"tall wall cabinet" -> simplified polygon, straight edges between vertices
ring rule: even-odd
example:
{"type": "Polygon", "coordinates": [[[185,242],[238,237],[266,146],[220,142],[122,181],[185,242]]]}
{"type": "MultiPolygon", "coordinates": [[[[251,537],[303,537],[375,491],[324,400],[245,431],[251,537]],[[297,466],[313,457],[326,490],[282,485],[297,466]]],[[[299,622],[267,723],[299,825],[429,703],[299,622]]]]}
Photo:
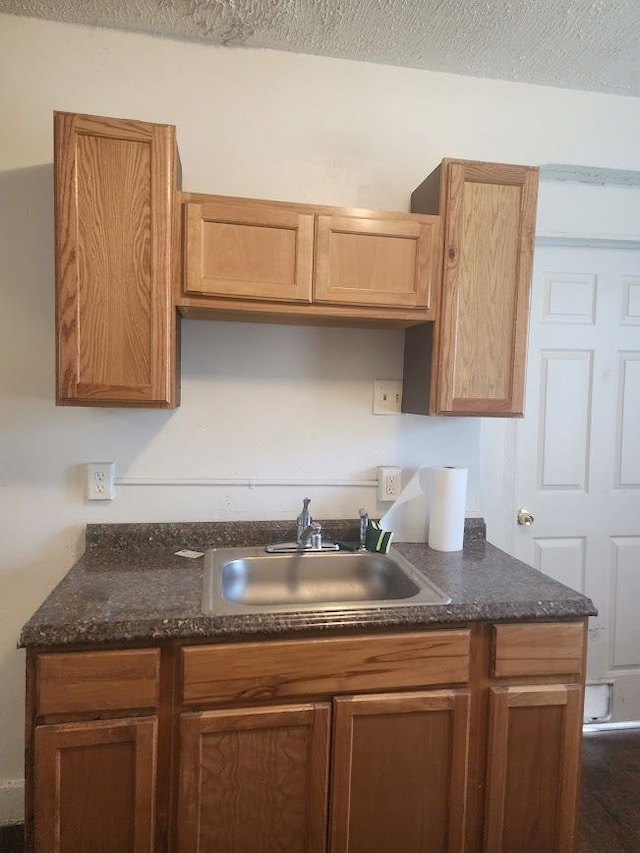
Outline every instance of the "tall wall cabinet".
{"type": "Polygon", "coordinates": [[[179,168],[174,126],[57,112],[54,116],[54,148],[56,247],[57,404],[173,408],[177,402],[176,361],[176,328],[172,284],[175,274],[176,202],[179,168]]]}
{"type": "Polygon", "coordinates": [[[412,213],[336,208],[180,192],[180,166],[173,126],[65,113],[54,114],[57,314],[57,400],[58,404],[139,406],[171,408],[178,404],[176,309],[185,316],[240,320],[405,328],[403,411],[420,414],[512,416],[522,414],[529,297],[538,171],[531,167],[447,159],[412,195],[412,213]]]}
{"type": "Polygon", "coordinates": [[[538,168],[447,159],[412,193],[412,211],[439,213],[443,221],[444,238],[440,309],[434,325],[417,325],[408,330],[405,337],[404,387],[403,410],[411,413],[504,416],[523,415],[524,406],[524,386],[529,304],[537,198],[538,168]]]}

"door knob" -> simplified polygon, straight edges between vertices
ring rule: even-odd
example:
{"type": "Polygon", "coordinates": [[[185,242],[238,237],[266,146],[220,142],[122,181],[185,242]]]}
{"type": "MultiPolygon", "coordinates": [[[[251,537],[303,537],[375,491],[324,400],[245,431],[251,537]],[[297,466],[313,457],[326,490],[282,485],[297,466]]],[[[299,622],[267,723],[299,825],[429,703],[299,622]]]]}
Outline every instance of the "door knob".
{"type": "Polygon", "coordinates": [[[520,508],[517,513],[517,523],[520,525],[524,525],[529,526],[533,524],[534,520],[534,516],[525,508],[520,508]]]}

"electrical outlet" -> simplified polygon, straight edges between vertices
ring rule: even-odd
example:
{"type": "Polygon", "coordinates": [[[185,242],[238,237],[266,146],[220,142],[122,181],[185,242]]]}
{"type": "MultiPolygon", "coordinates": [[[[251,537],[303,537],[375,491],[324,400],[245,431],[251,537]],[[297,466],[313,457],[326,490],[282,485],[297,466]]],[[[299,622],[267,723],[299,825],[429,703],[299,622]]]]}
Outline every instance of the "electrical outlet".
{"type": "Polygon", "coordinates": [[[115,462],[106,462],[102,463],[87,463],[87,500],[113,500],[115,496],[114,488],[115,470],[115,462]]]}
{"type": "Polygon", "coordinates": [[[401,489],[401,468],[397,467],[378,467],[378,476],[377,499],[382,502],[395,500],[399,496],[401,489]]]}
{"type": "Polygon", "coordinates": [[[373,414],[381,415],[401,414],[402,392],[402,380],[374,380],[373,414]]]}

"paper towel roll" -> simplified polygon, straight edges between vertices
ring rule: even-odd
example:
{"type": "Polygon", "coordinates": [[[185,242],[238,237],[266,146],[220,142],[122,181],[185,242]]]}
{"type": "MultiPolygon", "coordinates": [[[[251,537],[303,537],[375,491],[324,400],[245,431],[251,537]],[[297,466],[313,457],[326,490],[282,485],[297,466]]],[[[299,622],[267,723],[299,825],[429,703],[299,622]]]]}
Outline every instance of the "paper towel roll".
{"type": "Polygon", "coordinates": [[[466,468],[442,467],[433,469],[431,501],[428,534],[428,543],[431,548],[444,552],[461,550],[463,546],[464,525],[466,506],[467,476],[468,472],[466,468]]]}

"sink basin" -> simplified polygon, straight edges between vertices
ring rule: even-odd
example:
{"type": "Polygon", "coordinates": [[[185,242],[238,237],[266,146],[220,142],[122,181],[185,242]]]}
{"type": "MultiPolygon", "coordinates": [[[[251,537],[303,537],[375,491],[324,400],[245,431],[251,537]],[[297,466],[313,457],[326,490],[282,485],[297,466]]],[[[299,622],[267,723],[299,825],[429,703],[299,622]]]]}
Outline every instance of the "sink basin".
{"type": "Polygon", "coordinates": [[[202,607],[203,611],[210,615],[292,612],[319,610],[346,610],[450,603],[451,599],[422,575],[398,553],[383,554],[367,552],[309,552],[278,554],[268,554],[261,548],[210,549],[205,556],[202,607]]]}

